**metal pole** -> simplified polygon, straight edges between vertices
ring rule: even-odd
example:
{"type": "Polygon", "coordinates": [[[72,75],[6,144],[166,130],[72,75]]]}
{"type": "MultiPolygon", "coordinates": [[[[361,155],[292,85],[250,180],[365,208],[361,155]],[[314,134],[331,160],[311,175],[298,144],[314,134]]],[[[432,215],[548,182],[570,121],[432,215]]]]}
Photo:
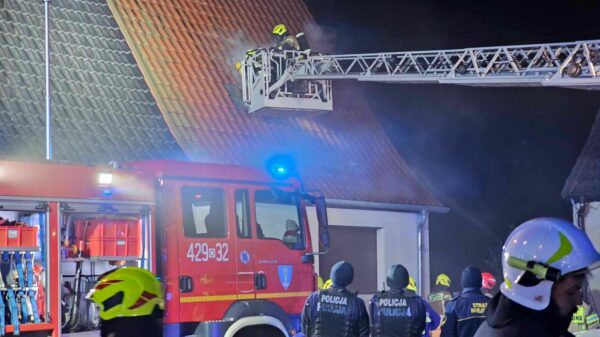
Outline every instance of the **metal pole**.
{"type": "Polygon", "coordinates": [[[418,294],[421,296],[426,296],[429,292],[429,283],[429,245],[428,240],[429,236],[428,229],[428,213],[425,209],[420,212],[421,218],[417,226],[417,244],[418,248],[417,259],[417,284],[418,294]]]}
{"type": "Polygon", "coordinates": [[[49,34],[49,6],[50,0],[43,0],[45,9],[45,76],[46,84],[45,82],[46,100],[46,160],[52,160],[52,150],[51,127],[51,108],[50,85],[50,57],[49,34]]]}

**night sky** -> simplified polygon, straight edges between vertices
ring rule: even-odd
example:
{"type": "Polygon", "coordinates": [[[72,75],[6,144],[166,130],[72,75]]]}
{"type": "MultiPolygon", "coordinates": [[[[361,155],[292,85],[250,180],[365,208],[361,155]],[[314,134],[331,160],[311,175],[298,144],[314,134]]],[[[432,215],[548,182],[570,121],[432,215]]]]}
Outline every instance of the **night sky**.
{"type": "MultiPolygon", "coordinates": [[[[586,140],[596,113],[600,107],[600,93],[567,89],[535,88],[479,88],[444,85],[349,83],[363,92],[399,152],[440,201],[452,209],[448,214],[432,214],[430,227],[431,265],[432,276],[445,271],[458,285],[462,268],[470,264],[500,276],[500,248],[511,228],[532,217],[553,216],[571,219],[571,205],[560,197],[560,192],[586,140]]],[[[444,49],[501,45],[558,42],[600,38],[600,1],[464,1],[304,0],[330,43],[328,52],[347,53],[444,49]]]]}

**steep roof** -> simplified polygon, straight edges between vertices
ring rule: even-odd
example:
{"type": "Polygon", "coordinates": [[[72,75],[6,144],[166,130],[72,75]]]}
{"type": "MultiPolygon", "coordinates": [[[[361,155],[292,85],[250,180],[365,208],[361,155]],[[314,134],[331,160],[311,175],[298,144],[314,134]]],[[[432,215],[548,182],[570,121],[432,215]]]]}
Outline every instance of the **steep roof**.
{"type": "Polygon", "coordinates": [[[576,162],[565,184],[561,193],[562,197],[566,199],[576,199],[583,198],[587,201],[600,201],[600,112],[596,115],[596,119],[589,135],[587,141],[576,162]]]}
{"type": "MultiPolygon", "coordinates": [[[[119,30],[107,4],[101,1],[52,0],[51,5],[51,63],[53,127],[53,158],[59,161],[94,163],[116,160],[154,158],[184,158],[183,153],[170,133],[123,36],[119,30]]],[[[42,2],[22,0],[11,0],[0,3],[0,156],[15,158],[30,158],[40,159],[45,157],[45,82],[44,49],[44,6],[42,2]]]]}
{"type": "Polygon", "coordinates": [[[272,44],[270,32],[274,24],[284,22],[292,32],[301,31],[315,22],[301,0],[243,0],[231,1],[211,0],[203,1],[181,0],[164,2],[147,0],[131,1],[107,0],[128,42],[172,133],[186,153],[193,159],[199,161],[259,166],[272,154],[288,153],[295,157],[307,185],[321,187],[329,197],[341,199],[416,205],[440,206],[439,202],[423,187],[393,146],[364,100],[356,91],[337,83],[334,93],[334,111],[314,118],[249,116],[237,103],[241,86],[239,76],[233,65],[244,53],[244,49],[272,44]]]}
{"type": "MultiPolygon", "coordinates": [[[[346,83],[336,83],[334,91],[334,111],[314,118],[249,116],[240,104],[240,81],[233,65],[248,47],[270,44],[270,31],[274,23],[285,22],[291,31],[299,31],[314,23],[305,5],[299,0],[174,0],[170,1],[140,0],[52,0],[51,5],[52,94],[55,159],[79,162],[103,162],[117,160],[188,158],[195,161],[260,167],[271,154],[286,153],[293,155],[308,186],[321,188],[329,198],[348,200],[438,207],[440,203],[424,188],[393,146],[360,94],[346,83]]],[[[44,151],[44,80],[43,3],[21,0],[0,2],[0,156],[42,158],[44,151]]]]}

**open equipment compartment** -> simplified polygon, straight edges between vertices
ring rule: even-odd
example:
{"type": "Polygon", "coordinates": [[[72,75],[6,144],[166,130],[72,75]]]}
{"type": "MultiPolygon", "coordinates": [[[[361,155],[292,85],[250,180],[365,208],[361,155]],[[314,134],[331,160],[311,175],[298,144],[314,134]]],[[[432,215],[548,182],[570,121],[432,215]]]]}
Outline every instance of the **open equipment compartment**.
{"type": "Polygon", "coordinates": [[[149,205],[121,203],[115,202],[110,204],[93,202],[70,202],[61,204],[60,222],[61,252],[60,272],[62,324],[63,335],[67,336],[71,333],[98,330],[100,322],[96,305],[84,297],[95,284],[99,276],[116,268],[127,266],[135,266],[148,269],[152,268],[152,253],[149,242],[150,234],[151,209],[149,205]]]}
{"type": "Polygon", "coordinates": [[[48,231],[49,205],[46,201],[17,198],[0,197],[0,331],[0,335],[11,334],[18,335],[24,332],[47,331],[51,329],[49,310],[48,306],[49,300],[47,288],[49,283],[47,270],[49,269],[47,235],[48,231]]]}

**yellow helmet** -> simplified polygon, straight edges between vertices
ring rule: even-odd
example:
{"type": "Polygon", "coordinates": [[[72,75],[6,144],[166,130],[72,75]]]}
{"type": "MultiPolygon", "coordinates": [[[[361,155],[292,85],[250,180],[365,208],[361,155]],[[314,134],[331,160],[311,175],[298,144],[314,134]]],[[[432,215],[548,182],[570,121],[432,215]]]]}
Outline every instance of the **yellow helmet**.
{"type": "Polygon", "coordinates": [[[417,288],[416,283],[413,277],[409,276],[409,282],[406,288],[406,289],[410,290],[414,292],[417,292],[417,288]]]}
{"type": "Polygon", "coordinates": [[[330,279],[329,279],[324,283],[323,288],[324,289],[328,289],[332,287],[333,283],[334,282],[330,279]]]}
{"type": "Polygon", "coordinates": [[[448,275],[441,273],[443,274],[439,274],[436,279],[436,285],[441,285],[445,286],[450,287],[451,284],[451,280],[448,275]]]}
{"type": "Polygon", "coordinates": [[[287,33],[287,29],[285,25],[283,24],[277,24],[273,29],[272,33],[275,35],[279,35],[279,36],[283,35],[287,33]]]}
{"type": "Polygon", "coordinates": [[[133,317],[151,315],[157,306],[164,311],[163,291],[161,284],[153,274],[146,270],[136,267],[123,267],[112,271],[101,277],[94,287],[88,294],[87,297],[98,305],[100,310],[99,315],[104,320],[110,320],[119,317],[133,317]]]}

